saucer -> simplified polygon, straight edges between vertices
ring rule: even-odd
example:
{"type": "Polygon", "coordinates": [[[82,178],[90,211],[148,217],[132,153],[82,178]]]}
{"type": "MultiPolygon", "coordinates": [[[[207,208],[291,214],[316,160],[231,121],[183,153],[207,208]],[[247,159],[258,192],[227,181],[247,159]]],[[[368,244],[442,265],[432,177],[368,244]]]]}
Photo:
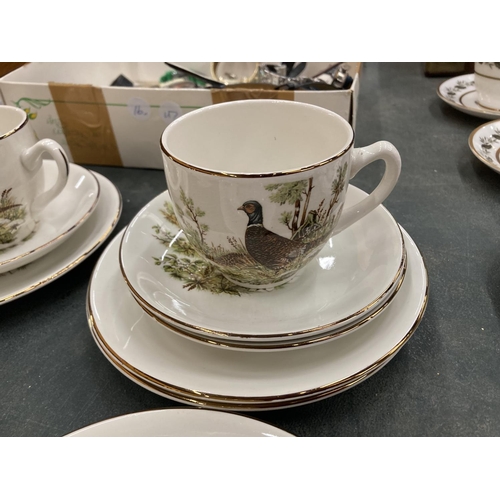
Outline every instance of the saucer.
{"type": "Polygon", "coordinates": [[[224,412],[192,408],[167,408],[140,412],[124,415],[93,424],[68,434],[67,437],[296,437],[291,434],[274,426],[250,417],[224,412]]]}
{"type": "Polygon", "coordinates": [[[69,271],[89,256],[108,238],[118,221],[121,214],[122,206],[121,195],[114,185],[105,177],[97,173],[93,172],[94,177],[98,180],[100,188],[100,195],[96,208],[85,224],[81,225],[65,243],[48,254],[24,267],[15,269],[9,272],[0,275],[0,305],[11,301],[34,291],[46,285],[69,271]]]}
{"type": "Polygon", "coordinates": [[[184,336],[198,342],[223,348],[241,350],[253,350],[257,351],[294,349],[303,348],[323,342],[329,341],[352,332],[370,321],[379,315],[390,304],[402,285],[406,274],[406,252],[403,269],[398,280],[391,290],[387,300],[361,318],[346,325],[341,328],[316,334],[298,338],[292,337],[286,340],[258,341],[253,341],[247,342],[244,340],[219,337],[215,338],[209,335],[203,335],[202,332],[192,332],[181,329],[172,324],[165,321],[151,310],[135,296],[131,294],[144,311],[148,313],[152,318],[171,332],[184,336]]]}
{"type": "Polygon", "coordinates": [[[440,84],[437,90],[438,96],[445,102],[455,108],[467,114],[477,117],[492,120],[500,117],[500,111],[490,110],[480,106],[477,102],[477,93],[474,80],[474,74],[467,74],[454,77],[440,84]]]}
{"type": "MultiPolygon", "coordinates": [[[[358,222],[329,240],[320,253],[304,269],[299,278],[270,292],[251,290],[233,285],[195,253],[175,223],[168,192],[164,192],[143,208],[130,223],[123,236],[120,252],[120,267],[131,292],[138,300],[159,318],[183,331],[220,340],[271,342],[301,338],[341,329],[360,321],[388,300],[403,271],[405,251],[403,239],[398,224],[384,207],[380,206],[358,222]]],[[[350,206],[368,195],[354,186],[349,186],[346,198],[346,206],[350,206]]]]}
{"type": "Polygon", "coordinates": [[[470,148],[474,155],[486,165],[500,174],[500,120],[495,121],[489,122],[477,128],[470,134],[468,143],[470,148]]]}
{"type": "MultiPolygon", "coordinates": [[[[99,195],[99,184],[93,173],[83,167],[70,163],[67,183],[63,190],[41,213],[40,220],[36,225],[34,232],[20,244],[0,251],[0,274],[28,264],[52,251],[60,245],[76,231],[90,216],[97,206],[99,195]]],[[[52,186],[57,176],[57,167],[54,160],[44,160],[45,184],[46,190],[52,186]]]]}
{"type": "MultiPolygon", "coordinates": [[[[407,250],[408,266],[407,275],[401,288],[390,306],[375,319],[349,335],[341,337],[332,342],[290,351],[248,352],[214,348],[168,332],[136,304],[122,278],[117,259],[123,231],[112,240],[102,254],[91,277],[87,299],[87,311],[90,329],[101,346],[127,369],[128,376],[147,388],[189,404],[229,408],[237,405],[249,410],[300,404],[326,397],[347,389],[364,380],[387,362],[411,337],[422,319],[428,299],[428,276],[421,254],[411,238],[403,231],[407,250]]],[[[118,364],[106,356],[118,368],[118,364]]]]}

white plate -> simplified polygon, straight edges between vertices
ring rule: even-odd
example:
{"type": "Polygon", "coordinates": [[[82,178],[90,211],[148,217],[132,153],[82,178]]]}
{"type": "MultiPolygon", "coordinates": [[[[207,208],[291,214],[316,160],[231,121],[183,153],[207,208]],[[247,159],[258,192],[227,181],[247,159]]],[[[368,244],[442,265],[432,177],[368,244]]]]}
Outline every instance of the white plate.
{"type": "Polygon", "coordinates": [[[256,351],[294,349],[307,347],[332,340],[353,332],[358,328],[364,325],[382,313],[384,309],[390,305],[403,283],[406,273],[406,251],[405,254],[405,263],[400,276],[388,295],[388,298],[377,307],[370,311],[365,315],[342,327],[332,330],[297,338],[295,336],[290,339],[286,340],[265,341],[261,342],[257,341],[245,342],[244,340],[228,338],[216,338],[210,335],[205,335],[201,332],[193,332],[184,330],[179,328],[174,324],[165,321],[145,304],[132,294],[137,303],[156,321],[170,331],[199,342],[223,348],[239,350],[252,350],[256,351]]]}
{"type": "Polygon", "coordinates": [[[347,390],[357,385],[371,376],[381,369],[399,352],[399,348],[388,357],[383,359],[379,364],[363,372],[354,378],[350,378],[343,383],[323,391],[312,394],[298,395],[289,398],[282,397],[258,400],[252,400],[248,399],[243,402],[233,399],[219,399],[208,397],[182,394],[168,388],[163,384],[146,376],[142,378],[133,368],[129,368],[126,363],[114,356],[102,343],[97,333],[91,327],[91,332],[96,343],[103,354],[116,369],[128,378],[142,387],[156,394],[175,401],[198,407],[230,411],[260,411],[281,409],[300,406],[331,397],[347,390]]]}
{"type": "Polygon", "coordinates": [[[43,257],[23,267],[0,275],[0,304],[6,303],[41,288],[69,271],[89,256],[108,238],[119,219],[122,208],[121,195],[114,185],[106,177],[94,172],[100,186],[100,197],[96,208],[86,223],[79,228],[65,243],[43,257]]]}
{"type": "Polygon", "coordinates": [[[470,134],[468,143],[470,148],[474,155],[486,165],[500,174],[500,120],[495,120],[479,127],[478,127],[470,134]]]}
{"type": "Polygon", "coordinates": [[[249,417],[225,412],[209,410],[188,408],[168,408],[141,412],[125,415],[99,422],[68,434],[67,437],[294,437],[293,435],[274,426],[249,417]]]}
{"type": "Polygon", "coordinates": [[[102,254],[91,277],[87,302],[89,325],[108,350],[139,378],[161,386],[172,394],[177,394],[187,403],[198,404],[202,401],[224,401],[250,405],[254,402],[289,400],[305,397],[321,397],[336,390],[343,390],[369,372],[384,364],[408,341],[422,318],[428,299],[428,281],[426,269],[419,251],[409,236],[404,232],[408,256],[408,268],[405,280],[392,304],[374,320],[351,334],[327,343],[291,351],[249,352],[222,349],[194,342],[181,336],[169,333],[136,304],[122,278],[118,263],[121,233],[115,237],[102,254]]]}
{"type": "Polygon", "coordinates": [[[468,74],[454,77],[440,84],[437,90],[438,96],[445,102],[455,108],[467,114],[481,118],[492,120],[500,117],[500,111],[489,110],[479,105],[477,101],[477,93],[474,81],[474,74],[468,74]]]}
{"type": "MultiPolygon", "coordinates": [[[[4,273],[28,264],[52,251],[60,245],[78,229],[90,216],[97,206],[99,195],[99,184],[92,172],[80,166],[70,163],[67,183],[63,191],[40,213],[40,220],[36,225],[34,232],[29,236],[27,240],[13,247],[0,251],[0,273],[4,273]]],[[[54,160],[44,160],[45,185],[48,190],[53,184],[57,175],[57,167],[54,160]]]]}
{"type": "MultiPolygon", "coordinates": [[[[405,251],[401,232],[395,220],[382,205],[368,215],[329,241],[316,258],[307,265],[297,280],[271,292],[254,291],[236,287],[216,273],[202,274],[204,261],[197,257],[169,215],[165,216],[165,205],[171,202],[167,191],[146,205],[130,223],[122,239],[120,255],[121,270],[132,293],[167,323],[171,323],[188,332],[212,336],[215,340],[227,339],[263,342],[305,337],[339,329],[363,318],[387,299],[403,268],[405,251]],[[175,274],[163,271],[172,262],[175,273],[181,268],[182,279],[177,279],[175,274]],[[166,245],[158,238],[167,238],[172,241],[166,245]],[[207,282],[212,287],[210,291],[203,289],[207,282]],[[186,248],[189,253],[178,253],[186,248]],[[189,266],[188,273],[182,270],[189,266]]],[[[349,186],[345,206],[350,206],[368,195],[354,186],[349,186]]]]}

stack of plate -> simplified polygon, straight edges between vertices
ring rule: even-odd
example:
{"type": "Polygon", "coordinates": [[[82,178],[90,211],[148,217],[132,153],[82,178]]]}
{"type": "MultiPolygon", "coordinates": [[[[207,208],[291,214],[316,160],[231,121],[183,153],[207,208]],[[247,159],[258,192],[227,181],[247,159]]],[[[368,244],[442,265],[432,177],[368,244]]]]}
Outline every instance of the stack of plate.
{"type": "MultiPolygon", "coordinates": [[[[75,164],[70,164],[67,184],[63,190],[43,211],[33,233],[23,242],[15,246],[0,250],[0,304],[4,304],[38,289],[64,274],[81,262],[100,246],[112,232],[121,214],[122,203],[120,194],[114,185],[104,177],[75,164]]],[[[44,160],[43,170],[45,175],[46,190],[53,185],[57,176],[57,166],[53,160],[44,160]]]]}
{"type": "MultiPolygon", "coordinates": [[[[296,280],[271,291],[252,291],[233,285],[193,250],[176,224],[168,191],[146,205],[104,251],[91,277],[87,303],[89,323],[94,339],[108,360],[122,373],[148,390],[174,400],[197,406],[218,409],[253,411],[297,406],[329,397],[360,383],[386,364],[410,338],[422,318],[428,299],[428,277],[421,254],[410,237],[382,205],[354,225],[332,238],[296,280]]],[[[350,207],[368,195],[350,185],[345,204],[350,207]]]]}
{"type": "Polygon", "coordinates": [[[469,74],[467,75],[462,75],[451,78],[440,84],[437,90],[437,94],[444,102],[463,113],[487,120],[492,120],[479,126],[470,133],[468,143],[473,154],[482,162],[490,168],[500,174],[500,110],[489,109],[480,105],[478,101],[478,94],[475,83],[475,74],[469,74]]]}

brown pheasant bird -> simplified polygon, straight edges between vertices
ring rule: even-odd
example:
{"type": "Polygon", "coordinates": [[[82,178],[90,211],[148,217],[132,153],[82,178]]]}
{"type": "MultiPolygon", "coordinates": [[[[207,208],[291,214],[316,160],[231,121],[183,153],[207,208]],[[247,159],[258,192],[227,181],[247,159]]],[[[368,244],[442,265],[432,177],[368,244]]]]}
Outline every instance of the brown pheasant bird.
{"type": "Polygon", "coordinates": [[[248,252],[257,262],[270,269],[274,270],[278,270],[286,267],[301,256],[307,253],[315,244],[315,242],[305,243],[298,240],[292,240],[272,232],[265,228],[263,224],[263,210],[261,205],[258,201],[250,200],[244,203],[237,209],[244,211],[248,217],[248,223],[245,234],[245,245],[248,252]]]}

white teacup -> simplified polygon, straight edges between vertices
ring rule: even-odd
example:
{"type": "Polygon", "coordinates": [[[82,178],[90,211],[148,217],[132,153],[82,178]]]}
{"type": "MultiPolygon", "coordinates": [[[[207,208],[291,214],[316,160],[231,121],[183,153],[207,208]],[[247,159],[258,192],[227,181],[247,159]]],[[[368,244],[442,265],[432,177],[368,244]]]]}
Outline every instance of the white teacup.
{"type": "Polygon", "coordinates": [[[162,134],[161,141],[167,184],[177,219],[187,238],[200,255],[220,268],[221,272],[234,283],[251,288],[272,288],[290,280],[318,253],[331,236],[343,230],[363,217],[384,201],[397,183],[401,167],[400,157],[395,147],[384,140],[364,148],[354,148],[354,133],[348,122],[335,113],[320,107],[291,101],[271,100],[244,100],[209,106],[185,115],[170,124],[162,134]],[[380,158],[386,163],[385,175],[374,191],[365,199],[351,208],[342,210],[349,181],[360,169],[380,158]]]}
{"type": "Polygon", "coordinates": [[[494,62],[475,62],[474,67],[475,77],[474,75],[475,86],[477,93],[477,101],[480,106],[490,110],[500,110],[500,63],[494,62]]]}
{"type": "Polygon", "coordinates": [[[19,243],[31,234],[42,211],[63,189],[67,183],[69,165],[65,152],[57,142],[49,139],[37,140],[26,113],[22,109],[10,106],[0,105],[0,250],[13,246],[19,243]],[[42,153],[48,153],[56,162],[58,169],[58,176],[54,184],[49,190],[42,192],[45,183],[42,170],[42,153]]]}

